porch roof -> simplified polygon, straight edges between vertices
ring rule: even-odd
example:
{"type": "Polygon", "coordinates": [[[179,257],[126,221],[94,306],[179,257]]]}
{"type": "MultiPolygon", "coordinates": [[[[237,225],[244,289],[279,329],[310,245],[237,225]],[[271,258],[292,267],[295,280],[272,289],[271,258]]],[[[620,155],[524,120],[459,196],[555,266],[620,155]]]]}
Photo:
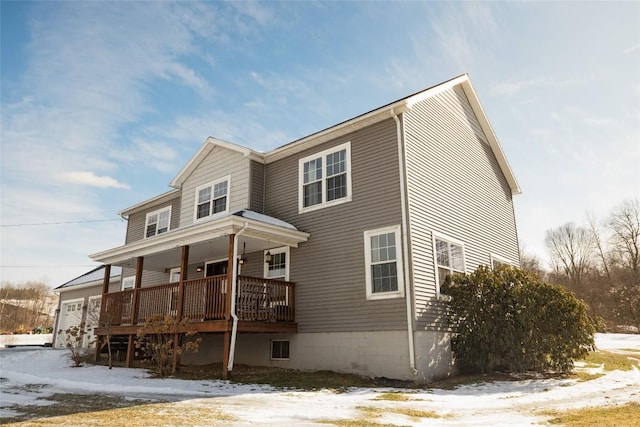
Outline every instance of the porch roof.
{"type": "MultiPolygon", "coordinates": [[[[137,241],[90,255],[94,261],[115,265],[131,265],[131,261],[136,257],[156,257],[155,267],[163,268],[174,263],[181,247],[186,245],[202,247],[219,244],[226,251],[225,238],[232,234],[236,234],[242,230],[242,238],[246,241],[254,242],[255,249],[259,249],[278,246],[286,246],[297,247],[299,243],[306,242],[310,235],[279,219],[247,210],[242,210],[218,219],[193,224],[172,230],[166,233],[137,241]]],[[[197,262],[201,258],[196,251],[195,256],[190,258],[197,262]]]]}

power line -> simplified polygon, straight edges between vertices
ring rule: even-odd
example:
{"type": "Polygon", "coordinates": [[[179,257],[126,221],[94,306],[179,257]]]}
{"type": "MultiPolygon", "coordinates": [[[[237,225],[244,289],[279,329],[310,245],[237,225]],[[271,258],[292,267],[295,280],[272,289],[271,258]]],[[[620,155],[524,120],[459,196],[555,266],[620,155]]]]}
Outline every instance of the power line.
{"type": "Polygon", "coordinates": [[[101,220],[94,220],[72,221],[50,222],[33,223],[11,224],[1,224],[0,227],[15,227],[30,226],[53,225],[75,224],[88,223],[104,222],[115,221],[125,221],[121,219],[103,219],[101,220]]]}

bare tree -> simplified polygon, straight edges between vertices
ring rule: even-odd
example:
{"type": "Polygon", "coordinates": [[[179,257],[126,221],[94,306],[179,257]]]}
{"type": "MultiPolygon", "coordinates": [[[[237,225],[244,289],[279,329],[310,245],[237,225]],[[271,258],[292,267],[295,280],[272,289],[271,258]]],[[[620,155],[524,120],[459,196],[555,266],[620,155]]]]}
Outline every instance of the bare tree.
{"type": "Polygon", "coordinates": [[[625,201],[612,210],[607,222],[607,226],[612,235],[610,240],[614,257],[617,265],[613,293],[616,302],[614,309],[617,319],[625,325],[634,325],[640,332],[640,205],[637,199],[625,201]]]}
{"type": "Polygon", "coordinates": [[[607,227],[612,232],[611,242],[619,261],[624,269],[628,271],[628,278],[632,284],[640,284],[640,205],[637,199],[625,201],[621,204],[614,208],[607,222],[607,227]]]}
{"type": "Polygon", "coordinates": [[[554,229],[547,230],[546,234],[545,243],[550,252],[555,272],[562,272],[568,276],[571,285],[576,288],[580,287],[586,274],[591,266],[594,250],[594,240],[592,234],[589,230],[582,227],[578,227],[571,222],[554,229]]]}

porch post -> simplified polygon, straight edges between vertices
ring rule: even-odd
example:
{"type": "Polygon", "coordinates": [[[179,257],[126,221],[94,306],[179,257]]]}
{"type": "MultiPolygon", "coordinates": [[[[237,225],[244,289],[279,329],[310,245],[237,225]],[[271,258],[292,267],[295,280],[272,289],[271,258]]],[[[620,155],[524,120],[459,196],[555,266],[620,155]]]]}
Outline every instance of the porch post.
{"type": "MultiPolygon", "coordinates": [[[[111,266],[110,264],[104,264],[104,275],[102,288],[101,307],[98,323],[99,328],[102,325],[103,313],[106,309],[106,294],[108,293],[109,289],[111,266]]],[[[95,359],[97,362],[100,358],[101,350],[101,341],[103,338],[103,336],[98,336],[96,340],[95,359]]]]}
{"type": "MultiPolygon", "coordinates": [[[[181,322],[183,313],[184,283],[187,279],[187,274],[189,251],[189,245],[182,246],[182,255],[180,267],[180,275],[177,305],[176,322],[181,322]]],[[[180,343],[179,333],[174,333],[173,354],[173,360],[172,371],[175,372],[176,370],[178,359],[178,350],[180,343]]]]}
{"type": "Polygon", "coordinates": [[[232,284],[233,276],[233,268],[235,260],[234,251],[234,246],[235,234],[230,234],[229,236],[228,255],[227,280],[227,289],[225,303],[225,312],[226,328],[224,334],[224,341],[222,375],[223,380],[228,378],[228,364],[230,355],[231,337],[231,297],[233,282],[232,284]]]}
{"type": "MultiPolygon", "coordinates": [[[[141,286],[142,274],[144,261],[144,257],[138,257],[137,260],[135,280],[133,295],[133,301],[132,301],[130,317],[132,326],[137,325],[137,317],[139,301],[139,290],[141,286]]],[[[132,367],[135,353],[134,344],[134,334],[129,334],[126,361],[126,367],[132,367]]]]}

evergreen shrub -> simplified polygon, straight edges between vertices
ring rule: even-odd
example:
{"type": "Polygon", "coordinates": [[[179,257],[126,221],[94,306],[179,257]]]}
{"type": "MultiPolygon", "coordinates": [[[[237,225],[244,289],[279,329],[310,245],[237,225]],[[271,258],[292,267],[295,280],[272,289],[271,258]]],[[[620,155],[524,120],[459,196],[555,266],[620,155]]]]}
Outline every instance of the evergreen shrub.
{"type": "Polygon", "coordinates": [[[573,368],[573,361],[585,356],[594,349],[594,335],[598,323],[588,316],[586,304],[564,288],[542,282],[530,273],[511,267],[501,267],[493,270],[481,265],[474,273],[467,275],[458,274],[448,278],[442,288],[443,294],[450,296],[451,317],[456,333],[452,347],[458,366],[465,372],[509,371],[513,372],[542,371],[568,372],[573,368]]]}

